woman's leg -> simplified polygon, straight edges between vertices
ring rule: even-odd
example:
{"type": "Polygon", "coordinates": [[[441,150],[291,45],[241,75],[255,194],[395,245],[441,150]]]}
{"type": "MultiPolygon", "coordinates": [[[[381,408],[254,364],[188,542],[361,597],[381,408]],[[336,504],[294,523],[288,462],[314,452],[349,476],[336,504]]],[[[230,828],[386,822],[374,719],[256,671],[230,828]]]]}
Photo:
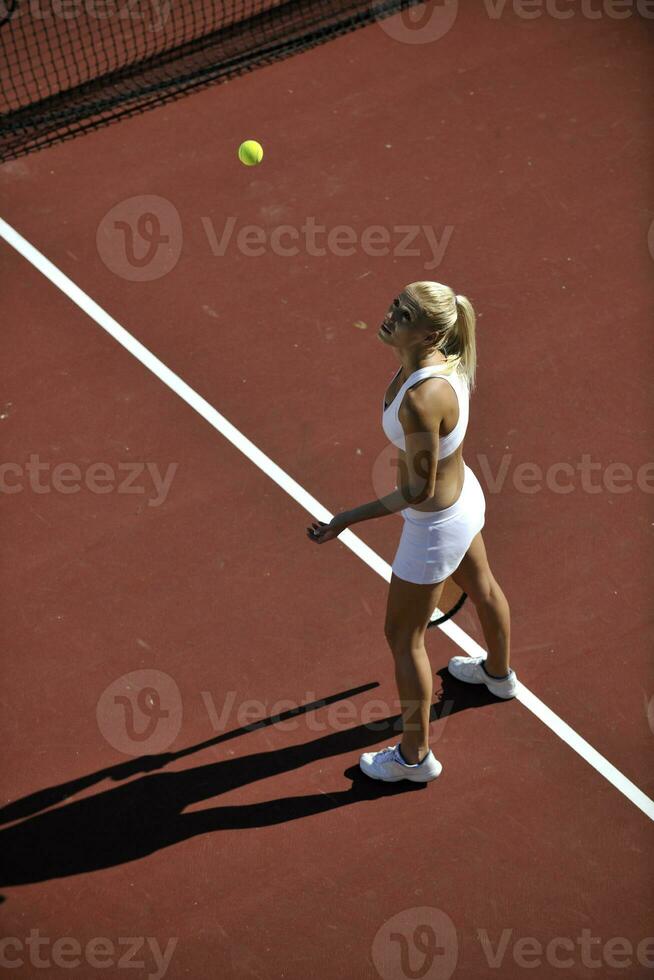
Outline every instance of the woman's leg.
{"type": "Polygon", "coordinates": [[[456,584],[466,592],[476,608],[485,638],[488,654],[485,664],[487,672],[501,678],[508,673],[510,664],[510,610],[505,596],[490,569],[481,532],[473,540],[468,551],[452,576],[456,584]]]}
{"type": "Polygon", "coordinates": [[[385,634],[395,660],[395,673],[403,719],[403,733],[400,747],[403,758],[409,765],[421,762],[429,750],[429,723],[433,691],[433,676],[424,643],[424,638],[427,625],[439,601],[443,586],[443,582],[430,585],[418,585],[400,579],[393,572],[389,588],[385,626],[385,634]]]}

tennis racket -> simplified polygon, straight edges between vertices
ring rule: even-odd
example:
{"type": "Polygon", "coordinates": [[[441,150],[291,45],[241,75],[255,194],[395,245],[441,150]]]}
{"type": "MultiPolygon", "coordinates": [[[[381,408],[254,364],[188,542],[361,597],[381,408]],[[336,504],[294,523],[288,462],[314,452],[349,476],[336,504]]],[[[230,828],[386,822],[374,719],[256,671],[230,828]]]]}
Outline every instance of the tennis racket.
{"type": "Polygon", "coordinates": [[[434,611],[426,628],[430,628],[438,626],[455,616],[461,609],[466,601],[467,595],[453,580],[452,578],[448,578],[445,583],[438,606],[434,611]]]}

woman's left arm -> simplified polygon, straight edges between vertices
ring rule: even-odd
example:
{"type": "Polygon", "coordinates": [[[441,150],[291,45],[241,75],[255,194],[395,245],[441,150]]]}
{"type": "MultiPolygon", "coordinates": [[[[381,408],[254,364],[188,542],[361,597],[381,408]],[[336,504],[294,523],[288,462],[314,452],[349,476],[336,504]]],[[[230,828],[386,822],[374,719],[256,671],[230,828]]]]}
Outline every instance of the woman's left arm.
{"type": "Polygon", "coordinates": [[[353,524],[399,512],[410,506],[423,501],[433,495],[436,480],[439,443],[439,431],[442,413],[436,391],[422,384],[418,389],[410,389],[405,395],[400,408],[399,417],[405,436],[405,472],[400,482],[406,486],[406,490],[398,488],[388,495],[357,507],[337,514],[329,524],[315,523],[307,531],[310,538],[320,543],[332,539],[353,524]]]}

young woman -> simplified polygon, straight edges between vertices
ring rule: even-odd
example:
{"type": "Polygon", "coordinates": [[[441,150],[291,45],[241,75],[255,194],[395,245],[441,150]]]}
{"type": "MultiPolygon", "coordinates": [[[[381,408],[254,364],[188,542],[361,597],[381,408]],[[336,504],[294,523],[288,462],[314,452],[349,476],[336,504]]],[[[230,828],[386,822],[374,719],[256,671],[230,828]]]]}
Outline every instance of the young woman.
{"type": "Polygon", "coordinates": [[[313,522],[307,536],[321,545],[355,523],[400,512],[405,522],[393,564],[387,603],[385,634],[393,655],[403,723],[401,744],[361,756],[360,768],[373,778],[390,781],[405,779],[424,782],[437,778],[442,767],[429,748],[429,719],[434,683],[424,643],[426,627],[439,601],[445,580],[451,576],[475,604],[488,649],[487,657],[452,657],[447,670],[461,681],[484,685],[496,696],[509,699],[516,694],[517,678],[509,664],[510,618],[508,602],[490,569],[481,532],[484,523],[485,501],[479,481],[463,460],[462,449],[468,421],[468,397],[474,386],[476,365],[475,314],[470,301],[439,282],[421,281],[410,284],[394,299],[376,336],[394,350],[401,366],[384,398],[382,424],[386,436],[399,449],[398,485],[392,494],[336,515],[329,524],[313,522]]]}

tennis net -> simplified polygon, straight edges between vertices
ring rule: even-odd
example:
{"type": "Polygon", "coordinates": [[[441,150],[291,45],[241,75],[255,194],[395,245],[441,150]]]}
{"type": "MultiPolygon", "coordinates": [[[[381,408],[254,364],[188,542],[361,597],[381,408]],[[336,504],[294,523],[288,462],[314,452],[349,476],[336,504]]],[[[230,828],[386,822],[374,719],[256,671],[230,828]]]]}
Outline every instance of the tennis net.
{"type": "Polygon", "coordinates": [[[0,160],[7,160],[174,99],[192,91],[302,50],[416,4],[419,0],[240,0],[97,0],[0,0],[0,61],[4,78],[0,94],[0,160]]]}

